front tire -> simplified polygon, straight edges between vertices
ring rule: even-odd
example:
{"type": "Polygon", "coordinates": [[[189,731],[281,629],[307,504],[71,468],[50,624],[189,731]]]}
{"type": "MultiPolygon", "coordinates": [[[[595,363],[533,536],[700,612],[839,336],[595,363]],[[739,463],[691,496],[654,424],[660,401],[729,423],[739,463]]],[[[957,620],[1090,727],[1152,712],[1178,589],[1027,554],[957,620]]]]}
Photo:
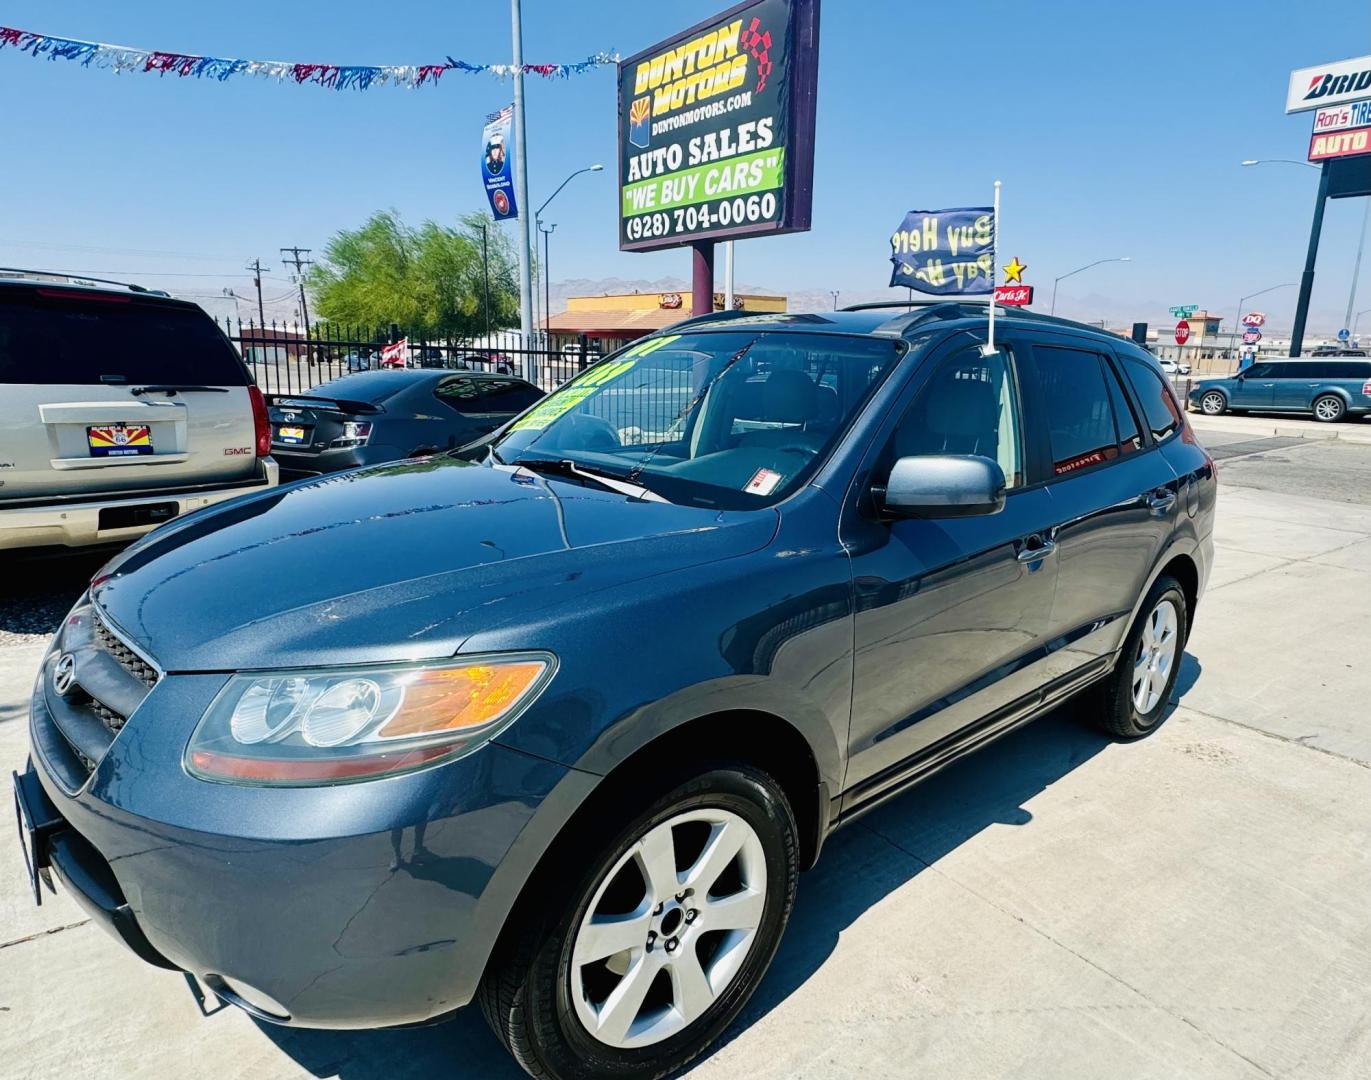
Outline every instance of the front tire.
{"type": "Polygon", "coordinates": [[[1341,398],[1333,394],[1328,394],[1319,397],[1313,403],[1313,414],[1316,420],[1327,423],[1334,423],[1342,420],[1346,410],[1345,404],[1341,398]]]}
{"type": "Polygon", "coordinates": [[[1210,416],[1222,415],[1227,409],[1227,398],[1221,391],[1212,390],[1204,393],[1200,401],[1200,409],[1203,414],[1210,416]]]}
{"type": "Polygon", "coordinates": [[[1125,640],[1114,669],[1102,685],[1102,689],[1090,703],[1092,723],[1106,732],[1120,738],[1135,739],[1148,734],[1156,728],[1166,712],[1178,675],[1189,624],[1189,615],[1184,591],[1175,579],[1163,575],[1152,587],[1137,619],[1125,640]]]}
{"type": "Polygon", "coordinates": [[[798,832],[789,806],[775,779],[748,765],[711,767],[635,811],[634,801],[622,801],[553,852],[554,867],[535,884],[542,898],[494,960],[480,991],[481,1006],[494,1031],[529,1075],[549,1080],[653,1080],[678,1070],[704,1050],[742,1010],[769,967],[792,908],[798,871],[798,832]],[[609,823],[627,819],[629,823],[603,843],[609,823]]]}

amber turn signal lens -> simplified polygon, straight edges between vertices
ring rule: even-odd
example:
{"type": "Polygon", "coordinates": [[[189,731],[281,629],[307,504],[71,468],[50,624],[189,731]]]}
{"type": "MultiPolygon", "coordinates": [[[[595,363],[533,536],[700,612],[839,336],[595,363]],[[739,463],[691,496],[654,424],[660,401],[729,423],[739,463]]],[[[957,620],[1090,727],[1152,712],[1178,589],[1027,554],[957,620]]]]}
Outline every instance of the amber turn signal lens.
{"type": "Polygon", "coordinates": [[[375,734],[382,739],[413,737],[483,726],[501,719],[515,706],[547,669],[547,663],[533,659],[500,664],[488,664],[420,672],[406,687],[403,701],[397,711],[375,734]]]}

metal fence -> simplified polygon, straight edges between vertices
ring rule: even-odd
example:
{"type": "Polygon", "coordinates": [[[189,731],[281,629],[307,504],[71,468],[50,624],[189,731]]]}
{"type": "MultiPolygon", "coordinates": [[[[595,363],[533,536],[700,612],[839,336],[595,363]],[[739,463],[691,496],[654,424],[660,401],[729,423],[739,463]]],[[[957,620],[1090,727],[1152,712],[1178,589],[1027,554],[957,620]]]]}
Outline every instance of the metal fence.
{"type": "Polygon", "coordinates": [[[299,393],[343,375],[386,367],[398,367],[485,371],[518,375],[548,390],[561,384],[599,357],[586,340],[562,340],[538,333],[526,340],[519,331],[499,331],[470,338],[435,338],[394,325],[371,327],[320,321],[307,328],[299,323],[272,322],[262,325],[251,321],[224,319],[217,322],[239,351],[265,394],[299,393]],[[388,346],[397,346],[382,358],[388,346]]]}

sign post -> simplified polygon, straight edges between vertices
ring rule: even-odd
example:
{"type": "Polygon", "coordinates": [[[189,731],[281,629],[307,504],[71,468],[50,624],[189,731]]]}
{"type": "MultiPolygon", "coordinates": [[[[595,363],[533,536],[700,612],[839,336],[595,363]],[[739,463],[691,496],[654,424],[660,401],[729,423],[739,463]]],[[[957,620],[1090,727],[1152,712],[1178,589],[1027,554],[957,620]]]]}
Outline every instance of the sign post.
{"type": "Polygon", "coordinates": [[[634,252],[686,246],[692,247],[692,314],[713,311],[714,244],[726,240],[810,229],[817,75],[819,0],[748,0],[619,63],[619,249],[634,252]]]}

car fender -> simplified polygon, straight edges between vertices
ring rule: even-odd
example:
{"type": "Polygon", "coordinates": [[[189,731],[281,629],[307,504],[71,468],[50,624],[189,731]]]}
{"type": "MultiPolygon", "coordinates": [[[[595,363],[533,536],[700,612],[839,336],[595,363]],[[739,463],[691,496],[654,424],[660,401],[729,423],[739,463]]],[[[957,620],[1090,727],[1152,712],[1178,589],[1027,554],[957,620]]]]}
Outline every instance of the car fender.
{"type": "Polygon", "coordinates": [[[1313,402],[1322,397],[1332,395],[1341,399],[1346,409],[1351,409],[1355,407],[1352,394],[1343,386],[1336,384],[1318,386],[1311,394],[1309,400],[1311,409],[1313,402]]]}

